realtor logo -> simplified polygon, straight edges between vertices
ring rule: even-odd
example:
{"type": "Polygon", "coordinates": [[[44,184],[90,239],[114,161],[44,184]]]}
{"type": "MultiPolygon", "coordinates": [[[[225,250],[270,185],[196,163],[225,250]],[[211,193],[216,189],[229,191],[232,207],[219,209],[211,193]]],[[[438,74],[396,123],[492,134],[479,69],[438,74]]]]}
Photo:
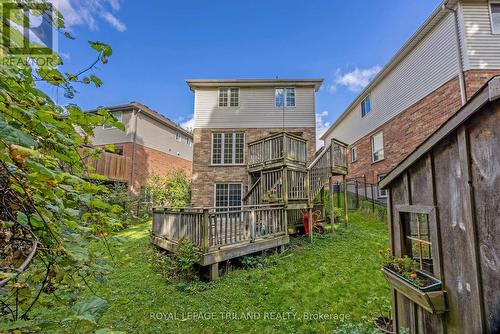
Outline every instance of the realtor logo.
{"type": "Polygon", "coordinates": [[[3,44],[8,50],[10,55],[26,55],[36,57],[46,55],[51,55],[55,52],[57,32],[54,26],[54,22],[58,19],[53,6],[51,3],[36,3],[24,2],[20,3],[10,2],[1,4],[1,11],[3,44]]]}

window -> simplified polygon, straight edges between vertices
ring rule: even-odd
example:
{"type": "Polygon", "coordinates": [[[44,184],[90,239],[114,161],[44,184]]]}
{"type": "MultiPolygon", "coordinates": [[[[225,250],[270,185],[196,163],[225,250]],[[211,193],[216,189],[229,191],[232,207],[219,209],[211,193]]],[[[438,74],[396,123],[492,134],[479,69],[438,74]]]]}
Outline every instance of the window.
{"type": "Polygon", "coordinates": [[[491,19],[492,31],[495,34],[500,34],[500,2],[494,2],[490,3],[490,15],[491,19]]]}
{"type": "Polygon", "coordinates": [[[372,154],[372,162],[375,162],[380,161],[384,159],[384,152],[383,137],[383,133],[381,132],[375,135],[371,138],[372,154]]]}
{"type": "Polygon", "coordinates": [[[215,183],[215,208],[225,208],[229,210],[234,209],[239,209],[242,204],[242,184],[234,183],[215,183]]]}
{"type": "Polygon", "coordinates": [[[365,117],[371,110],[371,100],[370,95],[369,95],[365,97],[365,98],[361,103],[361,111],[362,117],[365,117]]]}
{"type": "Polygon", "coordinates": [[[418,262],[421,270],[430,274],[434,272],[433,268],[432,245],[430,235],[430,229],[429,214],[424,213],[406,212],[401,212],[400,216],[403,228],[404,238],[404,254],[412,258],[418,262]]]}
{"type": "Polygon", "coordinates": [[[357,149],[356,147],[352,147],[351,150],[351,162],[353,162],[357,161],[357,149]]]}
{"type": "MultiPolygon", "coordinates": [[[[387,191],[386,189],[382,189],[378,188],[378,197],[381,198],[386,198],[387,196],[387,191]]],[[[383,178],[387,175],[383,174],[379,174],[377,177],[378,181],[379,182],[383,180],[383,178]]]]}
{"type": "MultiPolygon", "coordinates": [[[[121,111],[119,112],[112,112],[111,114],[118,122],[122,122],[123,115],[121,111]]],[[[106,124],[102,126],[104,127],[102,128],[107,129],[111,129],[116,127],[111,124],[106,124]]]]}
{"type": "Polygon", "coordinates": [[[182,134],[181,136],[180,132],[176,132],[176,141],[181,142],[182,140],[182,134]]]}
{"type": "Polygon", "coordinates": [[[186,143],[188,146],[192,146],[192,139],[188,137],[186,139],[186,143]]]}
{"type": "Polygon", "coordinates": [[[295,107],[295,88],[276,88],[275,91],[275,106],[278,107],[295,107]]]}
{"type": "Polygon", "coordinates": [[[236,164],[244,164],[244,133],[212,133],[212,164],[221,164],[225,165],[236,164]]]}
{"type": "Polygon", "coordinates": [[[239,106],[239,88],[219,88],[219,107],[229,107],[227,106],[235,107],[239,106]]]}

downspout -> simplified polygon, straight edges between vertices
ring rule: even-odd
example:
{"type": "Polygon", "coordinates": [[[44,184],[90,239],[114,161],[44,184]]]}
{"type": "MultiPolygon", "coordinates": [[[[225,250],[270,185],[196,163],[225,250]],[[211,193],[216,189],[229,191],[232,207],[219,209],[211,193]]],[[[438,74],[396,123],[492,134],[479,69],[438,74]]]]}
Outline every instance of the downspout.
{"type": "Polygon", "coordinates": [[[457,10],[448,6],[449,1],[445,1],[442,6],[443,10],[453,13],[454,17],[454,24],[456,40],[457,51],[459,71],[459,80],[461,95],[461,101],[463,107],[467,101],[467,96],[465,79],[464,72],[463,60],[462,43],[460,37],[459,19],[458,15],[457,10]]]}
{"type": "Polygon", "coordinates": [[[130,189],[134,192],[135,192],[134,186],[135,176],[135,165],[136,147],[137,123],[138,115],[140,111],[138,110],[133,110],[133,114],[135,119],[134,122],[133,134],[132,143],[133,144],[132,151],[132,158],[131,165],[132,163],[131,170],[131,185],[130,189]]]}

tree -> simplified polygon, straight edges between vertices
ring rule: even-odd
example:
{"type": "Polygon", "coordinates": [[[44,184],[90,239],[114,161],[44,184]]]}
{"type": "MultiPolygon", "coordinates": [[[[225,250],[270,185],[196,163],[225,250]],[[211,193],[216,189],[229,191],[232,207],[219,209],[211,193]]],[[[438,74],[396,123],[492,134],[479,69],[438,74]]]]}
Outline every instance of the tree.
{"type": "MultiPolygon", "coordinates": [[[[93,114],[84,112],[76,105],[59,106],[36,86],[42,82],[61,89],[69,99],[75,96],[75,84],[87,84],[102,85],[101,79],[91,73],[96,64],[106,64],[113,51],[107,44],[99,42],[88,42],[97,54],[91,65],[77,73],[60,73],[62,60],[53,50],[49,50],[53,65],[34,65],[32,55],[13,55],[12,44],[31,43],[20,29],[14,29],[16,24],[21,28],[26,24],[21,16],[2,21],[0,83],[0,331],[18,328],[40,327],[50,319],[30,319],[30,313],[42,294],[53,294],[75,312],[68,319],[96,322],[97,312],[106,309],[106,302],[96,297],[88,302],[79,300],[79,292],[93,280],[99,280],[107,268],[100,254],[93,253],[88,243],[95,241],[107,243],[111,231],[120,224],[117,218],[121,208],[107,203],[101,199],[107,188],[84,179],[93,172],[83,163],[85,157],[90,156],[97,158],[98,152],[90,147],[94,127],[109,123],[123,130],[123,125],[115,120],[110,113],[102,109],[93,114]],[[8,61],[15,57],[16,62],[8,61]]],[[[58,11],[50,23],[67,38],[74,39],[68,32],[64,32],[64,19],[58,11]]],[[[52,9],[46,1],[38,1],[36,10],[39,14],[52,9]]],[[[13,2],[20,9],[29,9],[24,1],[13,2]]]]}
{"type": "Polygon", "coordinates": [[[166,176],[162,177],[156,174],[151,175],[146,182],[146,189],[151,196],[152,200],[154,206],[164,206],[176,208],[188,206],[191,198],[190,182],[189,178],[183,170],[175,169],[166,176]]]}

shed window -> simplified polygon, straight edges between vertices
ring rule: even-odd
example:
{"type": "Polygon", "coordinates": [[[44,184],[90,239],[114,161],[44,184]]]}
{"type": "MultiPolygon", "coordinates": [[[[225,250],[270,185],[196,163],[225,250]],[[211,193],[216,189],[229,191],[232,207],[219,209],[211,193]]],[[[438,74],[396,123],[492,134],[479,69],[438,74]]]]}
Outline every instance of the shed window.
{"type": "Polygon", "coordinates": [[[223,208],[230,210],[239,209],[242,203],[242,184],[236,183],[216,183],[215,186],[215,207],[220,209],[223,208]]]}
{"type": "Polygon", "coordinates": [[[351,150],[351,162],[353,162],[357,161],[357,149],[356,147],[352,147],[351,150]]]}
{"type": "Polygon", "coordinates": [[[371,110],[371,99],[370,95],[369,95],[365,97],[365,98],[361,103],[361,111],[362,117],[365,117],[371,110]]]}
{"type": "Polygon", "coordinates": [[[239,106],[239,88],[227,88],[223,87],[225,88],[219,88],[219,107],[235,107],[239,106]]]}
{"type": "Polygon", "coordinates": [[[434,270],[433,271],[432,245],[430,237],[430,231],[429,214],[423,213],[413,213],[401,212],[400,215],[405,239],[404,240],[404,254],[412,258],[418,262],[421,270],[430,274],[433,274],[434,270]]]}
{"type": "Polygon", "coordinates": [[[212,164],[230,165],[233,164],[244,164],[244,132],[236,132],[234,133],[212,133],[212,164]]]}
{"type": "Polygon", "coordinates": [[[495,3],[490,3],[491,19],[492,28],[492,32],[496,34],[500,34],[500,2],[493,2],[495,3]]]}
{"type": "Polygon", "coordinates": [[[384,151],[383,136],[383,132],[379,132],[371,138],[372,154],[372,162],[376,162],[384,159],[384,151]]]}
{"type": "Polygon", "coordinates": [[[295,107],[295,88],[276,88],[275,91],[275,106],[278,107],[295,107]]]}

